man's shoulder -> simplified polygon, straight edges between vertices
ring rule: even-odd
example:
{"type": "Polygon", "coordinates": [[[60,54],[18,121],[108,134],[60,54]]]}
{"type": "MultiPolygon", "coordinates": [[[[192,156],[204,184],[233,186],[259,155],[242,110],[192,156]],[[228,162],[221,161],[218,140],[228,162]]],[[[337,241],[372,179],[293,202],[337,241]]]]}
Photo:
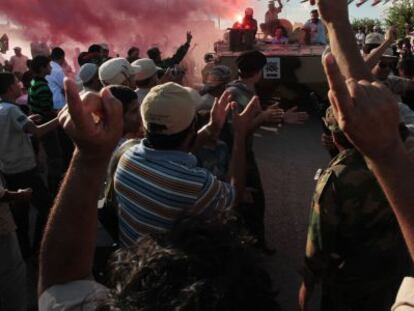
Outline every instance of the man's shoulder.
{"type": "Polygon", "coordinates": [[[362,156],[355,150],[348,150],[341,153],[330,163],[329,169],[342,184],[353,184],[362,183],[373,178],[373,174],[368,168],[362,156]]]}
{"type": "Polygon", "coordinates": [[[123,167],[130,169],[135,165],[135,168],[145,166],[145,169],[154,172],[154,173],[167,174],[171,177],[178,176],[183,179],[195,177],[196,178],[204,178],[210,173],[206,170],[196,166],[197,162],[196,158],[192,155],[183,152],[165,151],[156,150],[146,147],[144,141],[141,142],[130,147],[125,151],[121,158],[120,162],[123,167]]]}
{"type": "Polygon", "coordinates": [[[14,104],[6,102],[1,102],[0,105],[0,111],[2,114],[6,114],[16,112],[21,112],[18,106],[14,104]]]}

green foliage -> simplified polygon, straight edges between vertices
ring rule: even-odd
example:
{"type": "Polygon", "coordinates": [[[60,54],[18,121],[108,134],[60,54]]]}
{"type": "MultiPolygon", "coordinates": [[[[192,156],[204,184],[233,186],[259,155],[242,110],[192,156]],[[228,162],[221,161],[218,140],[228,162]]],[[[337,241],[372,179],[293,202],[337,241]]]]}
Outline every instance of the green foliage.
{"type": "Polygon", "coordinates": [[[356,31],[360,28],[364,30],[368,28],[368,29],[372,29],[375,26],[381,26],[381,22],[379,19],[361,18],[356,18],[352,20],[352,27],[354,31],[356,31]]]}
{"type": "Polygon", "coordinates": [[[400,0],[387,10],[385,23],[388,26],[394,25],[398,27],[399,34],[400,38],[405,36],[405,24],[414,25],[414,0],[400,0]]]}

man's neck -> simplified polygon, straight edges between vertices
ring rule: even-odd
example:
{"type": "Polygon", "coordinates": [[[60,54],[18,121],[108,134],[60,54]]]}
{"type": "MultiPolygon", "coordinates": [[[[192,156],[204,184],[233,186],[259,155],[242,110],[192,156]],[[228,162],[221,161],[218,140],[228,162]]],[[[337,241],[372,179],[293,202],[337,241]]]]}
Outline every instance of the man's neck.
{"type": "Polygon", "coordinates": [[[245,84],[249,89],[253,91],[255,90],[256,82],[251,79],[241,79],[241,82],[245,84]]]}

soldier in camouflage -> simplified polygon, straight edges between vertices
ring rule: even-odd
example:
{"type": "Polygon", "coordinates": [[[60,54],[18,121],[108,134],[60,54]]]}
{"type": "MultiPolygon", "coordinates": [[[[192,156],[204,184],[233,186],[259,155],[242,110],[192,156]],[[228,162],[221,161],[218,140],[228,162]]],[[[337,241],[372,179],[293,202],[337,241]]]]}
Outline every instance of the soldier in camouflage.
{"type": "Polygon", "coordinates": [[[363,157],[351,144],[340,129],[333,115],[332,108],[328,108],[325,120],[334,137],[334,141],[340,152],[331,162],[318,181],[312,204],[306,249],[304,282],[302,286],[306,293],[306,301],[309,301],[314,285],[319,282],[322,284],[322,292],[321,311],[339,311],[364,310],[369,311],[390,310],[402,281],[410,269],[410,259],[398,223],[386,198],[374,176],[367,166],[363,157]]]}

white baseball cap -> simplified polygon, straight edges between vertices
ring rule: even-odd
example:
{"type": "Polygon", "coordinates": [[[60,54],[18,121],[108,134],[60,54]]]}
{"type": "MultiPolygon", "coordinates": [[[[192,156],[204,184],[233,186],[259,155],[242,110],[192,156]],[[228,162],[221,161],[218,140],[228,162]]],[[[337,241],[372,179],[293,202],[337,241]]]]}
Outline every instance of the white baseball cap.
{"type": "Polygon", "coordinates": [[[125,58],[114,58],[107,61],[100,66],[99,71],[99,78],[104,85],[122,85],[139,71],[141,67],[134,66],[129,63],[125,58]]]}
{"type": "Polygon", "coordinates": [[[131,66],[135,66],[140,68],[136,74],[135,76],[137,81],[142,81],[150,78],[155,75],[158,71],[162,71],[163,69],[159,67],[157,67],[152,59],[146,58],[145,58],[134,61],[131,66]]]}
{"type": "Polygon", "coordinates": [[[80,67],[80,70],[77,76],[77,80],[83,83],[84,84],[89,82],[94,78],[98,71],[98,67],[96,64],[90,63],[86,63],[80,67]]]}

